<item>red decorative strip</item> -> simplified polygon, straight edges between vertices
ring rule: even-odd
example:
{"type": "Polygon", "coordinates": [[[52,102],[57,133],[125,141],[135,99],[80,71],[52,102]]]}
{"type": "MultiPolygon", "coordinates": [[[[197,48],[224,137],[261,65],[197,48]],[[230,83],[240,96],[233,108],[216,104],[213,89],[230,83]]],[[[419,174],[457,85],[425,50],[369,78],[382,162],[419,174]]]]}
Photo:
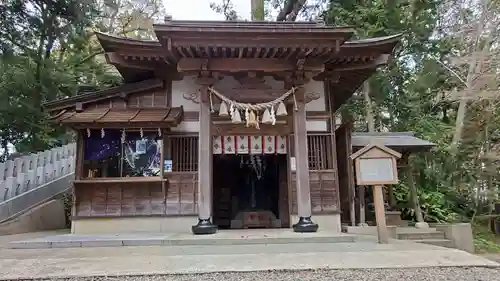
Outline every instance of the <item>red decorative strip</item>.
{"type": "Polygon", "coordinates": [[[265,150],[265,136],[261,136],[261,153],[264,154],[265,150]]]}
{"type": "Polygon", "coordinates": [[[277,154],[278,152],[278,136],[274,136],[274,141],[275,139],[274,146],[274,153],[277,154]]]}
{"type": "Polygon", "coordinates": [[[223,154],[225,154],[224,140],[225,136],[220,136],[221,140],[221,147],[222,151],[220,152],[223,154]]]}
{"type": "Polygon", "coordinates": [[[238,136],[233,136],[234,140],[235,152],[235,154],[238,154],[239,147],[238,146],[238,136]]]}

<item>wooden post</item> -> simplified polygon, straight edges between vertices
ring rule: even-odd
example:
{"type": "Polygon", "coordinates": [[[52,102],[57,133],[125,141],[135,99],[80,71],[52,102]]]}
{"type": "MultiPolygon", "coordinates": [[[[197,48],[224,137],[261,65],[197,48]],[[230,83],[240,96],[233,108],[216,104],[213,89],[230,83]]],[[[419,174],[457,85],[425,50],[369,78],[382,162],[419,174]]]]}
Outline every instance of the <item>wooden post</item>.
{"type": "Polygon", "coordinates": [[[79,180],[83,178],[83,173],[84,153],[84,148],[85,144],[84,139],[84,133],[81,129],[76,131],[77,136],[76,149],[77,151],[75,159],[75,180],[79,180]]]}
{"type": "Polygon", "coordinates": [[[409,160],[409,156],[407,153],[403,155],[403,159],[404,170],[405,170],[408,181],[408,185],[410,190],[410,195],[412,204],[415,212],[415,216],[417,221],[415,227],[420,228],[428,228],[429,226],[424,220],[422,212],[420,207],[418,195],[415,184],[413,174],[413,170],[409,160]]]}
{"type": "Polygon", "coordinates": [[[166,141],[167,137],[165,136],[165,132],[162,128],[161,130],[160,128],[161,136],[160,165],[160,174],[162,190],[163,198],[163,202],[164,208],[163,212],[165,213],[166,212],[166,208],[167,188],[167,183],[165,179],[165,173],[164,166],[166,150],[166,141]]]}
{"type": "Polygon", "coordinates": [[[297,202],[299,221],[293,225],[294,232],[316,232],[319,226],[311,220],[311,208],[310,185],[309,178],[308,155],[307,139],[306,120],[305,104],[303,99],[304,95],[304,88],[300,88],[296,90],[297,104],[297,109],[294,113],[293,117],[294,129],[294,143],[296,163],[296,178],[297,202]]]}
{"type": "Polygon", "coordinates": [[[213,234],[217,232],[217,227],[211,223],[212,189],[212,137],[211,130],[212,126],[210,105],[209,100],[209,95],[207,85],[204,85],[200,91],[200,107],[199,120],[200,126],[198,144],[198,195],[198,221],[197,225],[192,226],[192,230],[193,234],[213,234]]]}
{"type": "Polygon", "coordinates": [[[387,244],[389,239],[386,225],[386,221],[384,205],[383,192],[383,186],[379,185],[373,185],[373,194],[375,210],[377,230],[378,236],[378,240],[380,244],[387,244]]]}
{"type": "Polygon", "coordinates": [[[363,185],[359,185],[361,186],[358,186],[359,212],[359,221],[358,226],[367,226],[366,221],[366,212],[365,207],[366,203],[365,196],[365,186],[363,185]]]}
{"type": "Polygon", "coordinates": [[[348,155],[352,155],[352,138],[353,124],[353,120],[352,116],[348,110],[344,108],[340,111],[342,123],[345,127],[346,125],[347,141],[348,156],[345,161],[348,161],[347,166],[348,178],[349,190],[348,194],[349,198],[349,207],[351,227],[356,225],[356,206],[355,202],[356,196],[356,191],[354,179],[354,164],[348,155]]]}
{"type": "MultiPolygon", "coordinates": [[[[80,180],[85,177],[83,174],[84,170],[83,166],[85,159],[85,139],[83,130],[76,130],[77,138],[76,144],[75,167],[75,179],[80,180]]],[[[72,183],[72,194],[71,201],[72,199],[71,212],[71,218],[76,217],[77,214],[76,210],[76,206],[78,202],[82,198],[77,198],[76,188],[74,183],[72,183]]],[[[75,233],[74,225],[71,221],[71,233],[75,233]]]]}

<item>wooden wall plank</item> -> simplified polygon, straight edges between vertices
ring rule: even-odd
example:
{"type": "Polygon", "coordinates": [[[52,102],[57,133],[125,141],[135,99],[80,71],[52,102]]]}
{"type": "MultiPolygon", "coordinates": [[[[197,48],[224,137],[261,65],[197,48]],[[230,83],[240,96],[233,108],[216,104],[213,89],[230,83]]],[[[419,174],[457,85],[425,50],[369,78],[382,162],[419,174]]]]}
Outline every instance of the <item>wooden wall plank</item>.
{"type": "MultiPolygon", "coordinates": [[[[336,212],[340,210],[338,203],[338,191],[335,187],[335,170],[322,170],[320,171],[309,171],[311,195],[311,206],[313,214],[324,214],[336,212]]],[[[295,172],[292,172],[291,179],[291,214],[297,214],[296,179],[295,172]]]]}
{"type": "Polygon", "coordinates": [[[124,185],[123,184],[122,189],[121,214],[124,216],[132,216],[136,214],[136,208],[135,204],[136,190],[135,186],[129,185],[124,185]]]}
{"type": "Polygon", "coordinates": [[[191,175],[188,181],[182,182],[186,186],[183,192],[185,194],[182,200],[184,206],[183,210],[180,205],[180,193],[177,189],[179,185],[175,184],[168,194],[169,201],[165,202],[161,182],[135,183],[130,182],[126,183],[100,183],[98,184],[80,183],[75,186],[77,200],[75,210],[75,217],[106,217],[129,216],[154,216],[177,215],[181,214],[190,215],[195,214],[195,193],[192,191],[197,184],[197,179],[191,175]]]}

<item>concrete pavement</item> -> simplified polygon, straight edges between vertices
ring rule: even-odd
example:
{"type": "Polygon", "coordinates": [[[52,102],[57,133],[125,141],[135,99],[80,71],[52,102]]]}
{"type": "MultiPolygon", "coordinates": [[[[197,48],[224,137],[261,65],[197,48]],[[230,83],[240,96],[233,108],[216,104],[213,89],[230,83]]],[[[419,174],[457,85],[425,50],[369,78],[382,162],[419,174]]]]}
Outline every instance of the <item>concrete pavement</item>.
{"type": "Polygon", "coordinates": [[[256,271],[263,270],[288,270],[311,269],[407,268],[462,266],[497,267],[498,263],[461,251],[403,241],[393,241],[386,245],[378,245],[372,237],[361,237],[356,243],[313,243],[234,245],[151,246],[133,247],[80,248],[18,250],[4,248],[0,249],[0,279],[24,278],[22,279],[40,278],[92,276],[108,276],[195,273],[256,271]]]}

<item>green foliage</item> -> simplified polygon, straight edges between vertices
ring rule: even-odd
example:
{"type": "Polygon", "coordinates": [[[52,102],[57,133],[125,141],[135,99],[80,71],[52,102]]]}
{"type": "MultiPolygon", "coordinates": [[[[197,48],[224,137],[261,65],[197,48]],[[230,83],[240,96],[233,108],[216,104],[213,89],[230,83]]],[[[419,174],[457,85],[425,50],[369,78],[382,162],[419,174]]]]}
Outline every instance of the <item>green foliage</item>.
{"type": "MultiPolygon", "coordinates": [[[[374,104],[375,122],[380,129],[391,131],[413,131],[418,136],[435,143],[437,147],[430,153],[417,153],[412,156],[411,164],[415,173],[415,181],[419,195],[419,200],[426,220],[440,222],[469,221],[477,214],[488,211],[488,198],[478,196],[478,190],[488,189],[490,197],[498,198],[498,157],[489,162],[481,159],[488,147],[494,147],[499,138],[491,136],[500,132],[500,118],[493,106],[497,101],[479,101],[471,103],[466,119],[463,141],[458,152],[449,151],[455,127],[457,104],[445,96],[453,89],[462,86],[450,71],[442,66],[438,61],[446,61],[470,48],[471,40],[463,39],[464,34],[452,28],[449,21],[466,24],[478,17],[476,10],[462,7],[457,11],[457,4],[450,1],[422,0],[416,1],[379,1],[331,0],[328,8],[322,15],[326,22],[333,25],[351,25],[356,27],[356,38],[392,35],[400,32],[403,36],[401,45],[396,51],[395,58],[390,65],[370,78],[370,96],[374,104]]],[[[409,218],[414,217],[406,180],[403,175],[401,184],[395,187],[395,195],[399,206],[409,218]]],[[[354,100],[343,106],[360,126],[354,126],[359,130],[366,130],[364,101],[354,100]]],[[[458,69],[459,74],[466,75],[458,69]]]]}
{"type": "Polygon", "coordinates": [[[489,231],[488,227],[485,223],[481,224],[477,223],[473,225],[474,246],[476,253],[500,253],[500,236],[496,235],[489,231]]]}
{"type": "Polygon", "coordinates": [[[96,14],[92,1],[35,1],[7,0],[1,6],[0,40],[2,44],[0,60],[1,67],[0,98],[8,102],[2,109],[0,113],[1,122],[0,126],[2,146],[5,150],[7,142],[29,151],[46,149],[56,133],[47,122],[46,114],[41,111],[41,106],[44,101],[54,99],[58,97],[75,94],[78,82],[78,78],[71,75],[73,71],[61,62],[63,57],[64,50],[73,47],[74,39],[83,34],[96,14]],[[59,57],[54,56],[54,51],[57,47],[61,52],[59,57]]]}

